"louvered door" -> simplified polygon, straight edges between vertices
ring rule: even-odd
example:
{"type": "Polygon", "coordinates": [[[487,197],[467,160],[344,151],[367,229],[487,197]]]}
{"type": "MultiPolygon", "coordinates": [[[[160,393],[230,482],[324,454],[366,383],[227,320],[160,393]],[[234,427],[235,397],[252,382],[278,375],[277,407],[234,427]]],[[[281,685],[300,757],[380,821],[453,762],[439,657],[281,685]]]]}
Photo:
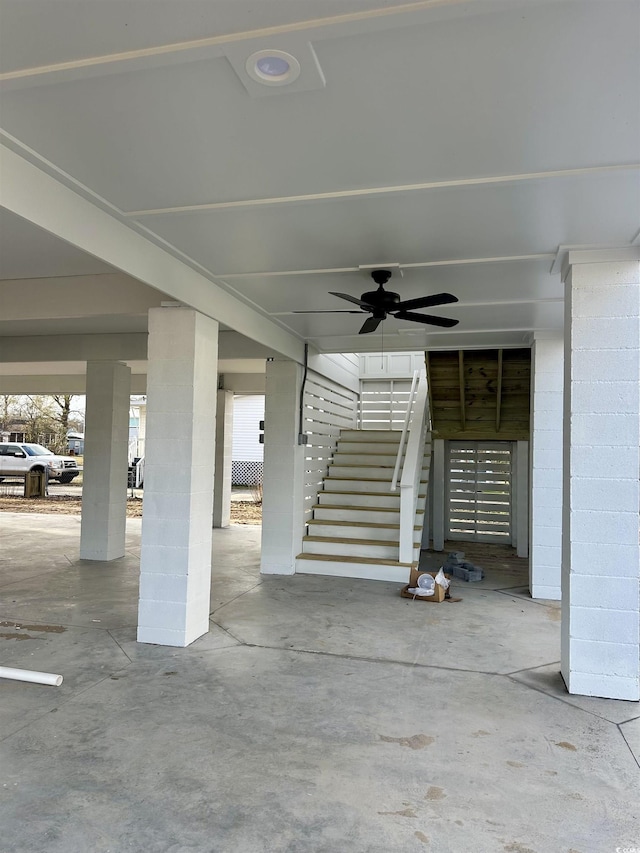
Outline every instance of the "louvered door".
{"type": "Polygon", "coordinates": [[[449,441],[447,451],[447,523],[446,538],[451,539],[512,544],[512,516],[513,446],[511,442],[477,442],[449,441]]]}

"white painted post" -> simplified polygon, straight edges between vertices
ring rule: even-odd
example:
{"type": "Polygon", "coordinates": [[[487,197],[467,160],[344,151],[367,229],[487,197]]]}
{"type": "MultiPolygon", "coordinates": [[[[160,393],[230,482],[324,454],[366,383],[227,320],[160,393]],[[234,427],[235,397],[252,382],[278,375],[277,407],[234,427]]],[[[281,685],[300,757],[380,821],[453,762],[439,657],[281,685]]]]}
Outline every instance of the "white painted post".
{"type": "Polygon", "coordinates": [[[131,372],[128,366],[119,362],[92,362],[87,362],[85,434],[80,554],[81,559],[107,561],[122,557],[125,551],[130,382],[131,372]]]}
{"type": "Polygon", "coordinates": [[[150,310],[144,507],[143,512],[138,642],[184,647],[209,631],[209,623],[216,399],[218,328],[217,322],[189,308],[162,307],[150,310]]]}
{"type": "Polygon", "coordinates": [[[302,366],[290,360],[267,361],[266,372],[263,489],[261,572],[267,574],[293,574],[295,570],[295,560],[302,547],[302,539],[304,532],[304,496],[303,492],[305,447],[298,445],[299,417],[299,404],[302,379],[302,366]]]}
{"type": "Polygon", "coordinates": [[[445,539],[445,444],[443,439],[433,439],[433,450],[430,487],[431,487],[433,514],[433,551],[443,551],[445,539]]]}
{"type": "Polygon", "coordinates": [[[531,449],[530,472],[531,481],[530,528],[531,545],[530,552],[530,592],[533,598],[560,600],[561,594],[562,491],[563,403],[564,342],[561,335],[550,333],[536,333],[532,348],[531,431],[531,449]]]}
{"type": "Polygon", "coordinates": [[[529,441],[516,441],[516,493],[515,497],[516,507],[516,516],[515,520],[516,532],[516,549],[518,557],[527,558],[529,551],[529,441]]]}
{"type": "Polygon", "coordinates": [[[218,390],[217,395],[215,454],[213,515],[213,528],[225,528],[230,525],[231,509],[232,468],[233,430],[233,408],[234,396],[233,391],[225,390],[218,390]]]}
{"type": "Polygon", "coordinates": [[[562,673],[569,692],[631,701],[640,699],[639,596],[640,550],[638,539],[640,436],[640,247],[622,250],[570,252],[563,270],[566,283],[565,302],[564,470],[563,499],[562,632],[562,673]]]}

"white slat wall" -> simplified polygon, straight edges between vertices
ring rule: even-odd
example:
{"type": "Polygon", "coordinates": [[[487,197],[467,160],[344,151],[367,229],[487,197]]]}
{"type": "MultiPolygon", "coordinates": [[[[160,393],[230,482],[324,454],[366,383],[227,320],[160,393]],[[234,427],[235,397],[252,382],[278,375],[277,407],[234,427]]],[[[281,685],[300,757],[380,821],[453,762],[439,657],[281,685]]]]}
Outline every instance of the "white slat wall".
{"type": "Polygon", "coordinates": [[[361,429],[403,429],[412,383],[410,379],[391,379],[389,380],[362,380],[361,385],[361,393],[359,411],[359,425],[361,429]]]}
{"type": "Polygon", "coordinates": [[[308,436],[308,443],[305,448],[305,479],[304,496],[305,520],[311,517],[312,507],[316,502],[334,452],[341,429],[355,429],[357,420],[358,394],[319,374],[309,370],[304,391],[303,430],[308,436]]]}
{"type": "Polygon", "coordinates": [[[448,527],[446,535],[448,539],[512,543],[512,442],[475,442],[449,441],[447,455],[447,511],[448,527]]]}

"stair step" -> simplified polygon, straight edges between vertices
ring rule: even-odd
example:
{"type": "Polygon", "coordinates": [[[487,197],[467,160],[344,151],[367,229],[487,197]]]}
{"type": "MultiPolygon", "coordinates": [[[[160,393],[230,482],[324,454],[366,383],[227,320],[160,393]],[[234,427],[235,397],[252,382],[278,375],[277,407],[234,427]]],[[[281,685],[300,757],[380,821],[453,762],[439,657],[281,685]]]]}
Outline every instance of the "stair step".
{"type": "MultiPolygon", "coordinates": [[[[335,520],[313,519],[308,521],[308,533],[315,538],[327,538],[332,539],[337,538],[341,540],[352,539],[381,542],[387,544],[396,544],[399,538],[400,524],[388,524],[369,521],[335,520]]],[[[414,531],[420,528],[414,527],[414,531]]]]}
{"type": "MultiPolygon", "coordinates": [[[[315,536],[310,535],[303,537],[303,553],[310,553],[332,555],[353,555],[371,557],[383,557],[389,559],[398,559],[399,547],[399,541],[377,541],[379,540],[341,537],[315,536]]],[[[414,549],[420,547],[420,543],[414,543],[414,549]]]]}
{"type": "Polygon", "coordinates": [[[345,429],[340,431],[340,440],[358,441],[380,441],[398,444],[400,440],[402,432],[401,430],[349,430],[345,429]]]}
{"type": "Polygon", "coordinates": [[[329,468],[329,476],[343,478],[360,478],[368,480],[375,480],[377,479],[391,481],[394,467],[393,465],[384,466],[378,465],[374,466],[367,464],[344,465],[333,462],[329,468]]]}
{"type": "MultiPolygon", "coordinates": [[[[344,451],[339,446],[333,457],[333,464],[345,464],[349,465],[368,464],[375,466],[391,467],[395,467],[397,457],[397,453],[388,453],[368,450],[360,452],[356,450],[344,451]]],[[[429,464],[430,459],[430,455],[425,454],[423,461],[424,465],[429,464]]]]}
{"type": "Polygon", "coordinates": [[[359,507],[363,509],[382,509],[386,508],[399,510],[400,500],[400,492],[356,492],[347,490],[341,491],[334,490],[330,488],[318,493],[318,503],[322,506],[327,505],[336,506],[359,507]]]}
{"type": "MultiPolygon", "coordinates": [[[[385,524],[394,524],[399,523],[400,516],[399,507],[386,507],[330,504],[317,504],[312,507],[314,520],[331,521],[361,521],[385,524]]],[[[424,514],[424,509],[417,509],[416,515],[419,521],[424,514]]]]}
{"type": "Polygon", "coordinates": [[[296,563],[296,573],[331,576],[360,579],[389,581],[404,584],[409,582],[411,564],[384,559],[330,556],[304,553],[297,556],[296,563]]]}

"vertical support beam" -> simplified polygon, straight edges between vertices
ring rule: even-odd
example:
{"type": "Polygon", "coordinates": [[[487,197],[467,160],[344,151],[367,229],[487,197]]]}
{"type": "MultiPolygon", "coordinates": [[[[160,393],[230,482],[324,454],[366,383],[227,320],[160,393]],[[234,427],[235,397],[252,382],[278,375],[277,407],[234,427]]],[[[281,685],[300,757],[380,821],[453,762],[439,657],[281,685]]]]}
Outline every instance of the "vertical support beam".
{"type": "Polygon", "coordinates": [[[532,349],[530,487],[530,535],[531,539],[529,588],[533,598],[561,600],[562,527],[563,399],[564,342],[562,335],[549,333],[536,333],[532,349]]]}
{"type": "Polygon", "coordinates": [[[304,469],[305,447],[297,444],[299,421],[299,406],[302,381],[302,366],[293,361],[276,360],[267,362],[266,373],[263,490],[263,512],[262,529],[261,572],[267,574],[295,574],[295,558],[301,550],[304,530],[304,469]]]}
{"type": "Polygon", "coordinates": [[[640,548],[638,538],[640,443],[640,247],[598,252],[570,252],[565,269],[565,343],[563,529],[561,667],[569,693],[637,701],[640,697],[640,548]]]}
{"type": "Polygon", "coordinates": [[[84,458],[80,559],[106,561],[123,557],[125,549],[130,382],[131,374],[129,366],[118,362],[87,362],[86,432],[84,458]]]}
{"type": "Polygon", "coordinates": [[[433,551],[443,551],[445,538],[445,442],[441,439],[434,439],[433,444],[433,454],[431,474],[431,488],[433,512],[433,551]]]}
{"type": "Polygon", "coordinates": [[[233,421],[233,409],[234,395],[232,390],[218,390],[217,395],[215,449],[214,489],[213,514],[213,528],[225,528],[230,525],[231,507],[232,475],[233,421]]]}
{"type": "Polygon", "coordinates": [[[516,441],[516,492],[515,496],[516,512],[515,524],[516,528],[516,541],[517,557],[526,558],[529,552],[529,441],[516,441]]]}
{"type": "Polygon", "coordinates": [[[458,354],[459,358],[459,384],[460,406],[460,414],[461,428],[464,432],[466,428],[466,414],[465,387],[464,364],[464,353],[461,349],[458,354]]]}
{"type": "Polygon", "coordinates": [[[499,432],[501,419],[501,403],[502,391],[503,369],[503,349],[498,349],[498,365],[496,406],[496,432],[499,432]]]}
{"type": "Polygon", "coordinates": [[[429,353],[425,351],[425,360],[427,383],[429,410],[429,428],[433,430],[434,420],[434,415],[433,400],[431,380],[431,369],[429,353]]]}
{"type": "Polygon", "coordinates": [[[145,477],[145,493],[143,510],[138,642],[183,647],[209,631],[212,527],[218,334],[217,322],[189,308],[162,307],[149,310],[149,327],[145,477]]]}

